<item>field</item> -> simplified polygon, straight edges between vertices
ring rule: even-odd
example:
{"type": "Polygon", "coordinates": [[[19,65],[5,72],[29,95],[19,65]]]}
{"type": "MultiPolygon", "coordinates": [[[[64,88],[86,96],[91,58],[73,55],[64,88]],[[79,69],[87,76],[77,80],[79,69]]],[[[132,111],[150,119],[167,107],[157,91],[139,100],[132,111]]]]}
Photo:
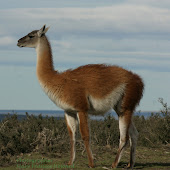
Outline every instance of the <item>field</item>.
{"type": "MultiPolygon", "coordinates": [[[[1,167],[1,169],[8,170],[22,169],[34,169],[54,169],[54,167],[60,169],[80,169],[84,170],[88,168],[88,164],[86,154],[79,151],[78,151],[74,165],[67,168],[66,164],[69,159],[69,153],[55,154],[47,155],[36,153],[31,153],[20,155],[11,159],[17,161],[11,165],[7,167],[1,167]],[[30,161],[38,161],[34,163],[30,161]],[[26,161],[22,163],[21,162],[21,161],[26,161]],[[43,162],[44,160],[44,163],[40,163],[43,162]]],[[[137,149],[135,169],[144,169],[142,170],[151,169],[155,170],[158,169],[170,169],[170,147],[166,146],[159,147],[155,148],[141,147],[139,146],[137,149]]],[[[110,148],[107,147],[103,148],[93,148],[94,155],[95,159],[95,168],[96,170],[105,169],[110,169],[110,167],[109,167],[112,163],[116,154],[116,148],[110,148]]],[[[125,151],[125,152],[121,162],[120,163],[117,169],[121,169],[126,166],[129,156],[129,150],[125,151]]]]}
{"type": "MultiPolygon", "coordinates": [[[[73,166],[69,167],[66,165],[69,159],[70,142],[66,126],[64,119],[57,119],[48,116],[44,118],[40,115],[37,117],[27,114],[23,120],[18,120],[17,115],[7,116],[4,120],[0,122],[0,169],[8,170],[19,169],[84,169],[88,169],[88,162],[82,139],[78,130],[76,135],[76,147],[77,153],[75,163],[73,166]]],[[[170,108],[162,100],[159,100],[163,107],[159,113],[151,114],[151,116],[146,118],[143,116],[134,116],[133,120],[139,133],[138,146],[137,148],[135,169],[170,169],[170,108]]],[[[95,160],[95,169],[109,169],[115,157],[118,148],[119,140],[119,135],[118,120],[117,120],[109,114],[104,120],[88,120],[91,128],[91,145],[95,160]]],[[[129,158],[129,149],[127,148],[117,169],[122,169],[127,165],[129,158]]]]}

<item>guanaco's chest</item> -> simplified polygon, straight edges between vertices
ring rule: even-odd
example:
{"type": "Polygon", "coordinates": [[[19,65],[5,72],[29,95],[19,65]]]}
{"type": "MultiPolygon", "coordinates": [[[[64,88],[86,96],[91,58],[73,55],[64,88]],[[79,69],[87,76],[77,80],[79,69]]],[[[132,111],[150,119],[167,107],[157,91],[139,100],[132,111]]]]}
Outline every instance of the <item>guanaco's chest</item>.
{"type": "Polygon", "coordinates": [[[62,92],[63,88],[61,84],[60,84],[53,86],[40,82],[40,84],[43,90],[47,95],[53,102],[54,103],[60,108],[64,110],[73,110],[75,109],[63,100],[62,92]]]}

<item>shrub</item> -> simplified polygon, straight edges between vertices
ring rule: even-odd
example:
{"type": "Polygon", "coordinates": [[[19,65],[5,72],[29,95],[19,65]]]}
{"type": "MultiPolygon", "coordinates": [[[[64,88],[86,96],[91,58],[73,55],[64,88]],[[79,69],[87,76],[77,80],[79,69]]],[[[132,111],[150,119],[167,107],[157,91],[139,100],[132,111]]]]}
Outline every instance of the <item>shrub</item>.
{"type": "Polygon", "coordinates": [[[32,115],[28,115],[26,112],[26,118],[20,121],[17,119],[18,117],[16,114],[12,115],[7,115],[7,116],[0,124],[0,165],[3,164],[4,160],[8,160],[7,158],[12,156],[21,154],[22,153],[28,153],[33,151],[37,151],[41,153],[50,152],[61,152],[63,148],[63,150],[68,150],[69,144],[69,138],[68,138],[66,126],[64,120],[59,120],[52,118],[54,117],[49,117],[43,118],[41,114],[37,117],[32,115]]]}

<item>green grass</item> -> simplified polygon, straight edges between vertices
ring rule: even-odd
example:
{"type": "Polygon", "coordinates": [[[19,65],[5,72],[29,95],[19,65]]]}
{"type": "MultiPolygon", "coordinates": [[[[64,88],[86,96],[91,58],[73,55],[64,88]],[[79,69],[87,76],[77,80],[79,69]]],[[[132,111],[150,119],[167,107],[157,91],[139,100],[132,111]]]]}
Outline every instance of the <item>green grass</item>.
{"type": "MultiPolygon", "coordinates": [[[[25,154],[12,158],[13,162],[10,166],[5,167],[1,167],[0,169],[5,170],[31,169],[33,170],[35,169],[58,169],[53,166],[61,166],[64,168],[57,168],[60,169],[79,169],[84,170],[88,169],[88,162],[86,154],[86,152],[82,153],[81,151],[77,151],[76,159],[74,164],[74,168],[65,168],[62,166],[66,165],[68,160],[69,160],[69,153],[55,154],[51,154],[45,155],[37,153],[33,153],[25,154]],[[23,160],[26,162],[17,162],[17,160],[23,160]],[[44,161],[44,163],[37,162],[37,159],[39,161],[44,161]],[[32,164],[31,160],[36,161],[32,164]],[[34,166],[40,166],[43,168],[37,167],[37,168],[34,166]]],[[[139,147],[137,148],[136,159],[136,163],[134,169],[154,169],[152,170],[161,169],[170,169],[170,147],[168,146],[164,146],[160,147],[153,148],[145,147],[139,147]]],[[[97,147],[93,147],[93,151],[95,160],[95,169],[98,170],[106,168],[110,168],[112,163],[114,160],[117,150],[114,148],[105,147],[101,148],[97,147]]],[[[117,169],[121,169],[125,167],[127,165],[129,157],[129,151],[128,147],[126,151],[125,151],[120,163],[117,169]]]]}

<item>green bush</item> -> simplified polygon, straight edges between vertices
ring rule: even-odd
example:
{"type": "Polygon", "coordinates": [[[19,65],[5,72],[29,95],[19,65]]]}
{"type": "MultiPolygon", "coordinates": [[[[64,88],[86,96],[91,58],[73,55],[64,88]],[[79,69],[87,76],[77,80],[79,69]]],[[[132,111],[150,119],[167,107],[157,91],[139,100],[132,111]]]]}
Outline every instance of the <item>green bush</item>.
{"type": "Polygon", "coordinates": [[[99,120],[91,120],[90,122],[91,136],[91,140],[92,144],[102,146],[117,146],[119,141],[119,131],[118,120],[117,120],[109,114],[106,118],[105,116],[104,122],[103,120],[97,121],[99,120]]]}
{"type": "Polygon", "coordinates": [[[69,140],[65,122],[64,120],[58,120],[52,117],[47,117],[43,118],[41,114],[37,117],[36,117],[32,115],[28,115],[26,112],[26,118],[24,119],[19,121],[16,114],[12,115],[7,115],[7,116],[0,124],[0,165],[4,163],[4,160],[8,160],[7,158],[12,156],[21,154],[22,153],[28,153],[33,151],[37,151],[41,153],[52,152],[61,152],[64,150],[68,150],[69,144],[69,140]]]}
{"type": "Polygon", "coordinates": [[[167,104],[166,102],[165,104],[162,98],[160,98],[159,101],[162,106],[162,109],[157,113],[151,113],[151,116],[145,119],[144,116],[135,116],[134,119],[135,124],[139,133],[138,145],[145,146],[157,146],[161,144],[168,144],[170,141],[170,109],[167,104]]]}

